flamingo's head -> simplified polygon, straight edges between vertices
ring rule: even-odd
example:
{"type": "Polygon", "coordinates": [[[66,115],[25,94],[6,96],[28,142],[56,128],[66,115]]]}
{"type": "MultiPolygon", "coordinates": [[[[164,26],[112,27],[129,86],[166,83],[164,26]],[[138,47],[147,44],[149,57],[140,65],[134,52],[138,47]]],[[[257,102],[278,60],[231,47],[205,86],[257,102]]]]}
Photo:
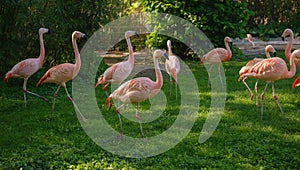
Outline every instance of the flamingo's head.
{"type": "Polygon", "coordinates": [[[247,39],[251,40],[252,39],[252,35],[250,34],[245,35],[247,36],[247,39]]]}
{"type": "Polygon", "coordinates": [[[154,59],[162,57],[167,58],[165,59],[169,60],[169,58],[168,54],[163,51],[159,49],[158,49],[154,51],[153,57],[154,59]]]}
{"type": "Polygon", "coordinates": [[[130,38],[130,37],[135,35],[139,37],[139,34],[135,31],[126,31],[125,33],[125,37],[126,39],[130,38]]]}
{"type": "Polygon", "coordinates": [[[284,30],[284,33],[283,31],[281,38],[282,36],[282,41],[284,41],[285,37],[286,37],[290,36],[292,39],[293,33],[294,32],[290,29],[288,28],[284,30]]]}
{"type": "Polygon", "coordinates": [[[230,37],[227,36],[224,38],[224,42],[227,43],[232,43],[232,39],[230,37]]]}
{"type": "Polygon", "coordinates": [[[170,48],[171,46],[171,41],[169,40],[167,40],[167,47],[170,48]]]}
{"type": "Polygon", "coordinates": [[[40,28],[39,30],[39,34],[43,34],[48,32],[50,30],[46,28],[40,28]]]}
{"type": "Polygon", "coordinates": [[[83,33],[78,31],[74,31],[72,35],[72,39],[76,39],[83,38],[87,39],[87,36],[83,33]]]}
{"type": "Polygon", "coordinates": [[[271,45],[267,45],[265,48],[265,52],[267,53],[271,52],[275,55],[273,56],[276,57],[276,49],[271,45]]]}

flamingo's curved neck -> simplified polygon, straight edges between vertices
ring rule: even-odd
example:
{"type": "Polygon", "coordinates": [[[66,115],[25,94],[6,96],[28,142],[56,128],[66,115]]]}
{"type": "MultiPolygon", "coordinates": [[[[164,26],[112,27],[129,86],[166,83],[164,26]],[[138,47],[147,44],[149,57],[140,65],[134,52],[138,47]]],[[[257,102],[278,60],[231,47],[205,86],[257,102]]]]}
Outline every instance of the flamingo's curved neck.
{"type": "Polygon", "coordinates": [[[40,55],[38,59],[39,59],[39,63],[41,67],[43,64],[44,59],[45,55],[45,51],[43,39],[43,33],[39,33],[40,48],[40,55]]]}
{"type": "Polygon", "coordinates": [[[172,49],[170,45],[168,43],[168,55],[171,56],[172,56],[172,49]]]}
{"type": "Polygon", "coordinates": [[[289,63],[290,61],[290,72],[289,70],[286,76],[286,78],[291,78],[295,75],[296,71],[296,67],[294,57],[295,59],[296,54],[298,54],[298,51],[297,53],[293,53],[290,58],[289,63]]]}
{"type": "Polygon", "coordinates": [[[130,38],[131,37],[127,38],[126,39],[127,43],[129,52],[129,55],[128,62],[133,65],[134,63],[134,58],[133,49],[130,38]]]}
{"type": "Polygon", "coordinates": [[[159,65],[158,58],[154,58],[154,64],[156,77],[156,81],[155,84],[156,82],[156,87],[160,89],[162,87],[163,83],[163,79],[161,71],[159,65]]]}
{"type": "Polygon", "coordinates": [[[226,49],[228,53],[227,59],[228,58],[229,60],[232,56],[232,53],[228,43],[226,40],[225,45],[226,49]]]}
{"type": "Polygon", "coordinates": [[[270,53],[271,52],[267,49],[266,48],[265,53],[267,58],[271,58],[270,53]]]}
{"type": "Polygon", "coordinates": [[[76,37],[72,36],[72,42],[75,55],[75,67],[73,73],[73,78],[77,75],[80,69],[81,65],[81,63],[80,54],[77,46],[76,37]]]}
{"type": "Polygon", "coordinates": [[[293,32],[289,32],[290,34],[289,33],[290,37],[290,38],[285,50],[285,55],[288,61],[289,60],[290,60],[291,55],[291,51],[294,38],[294,36],[293,32]]]}

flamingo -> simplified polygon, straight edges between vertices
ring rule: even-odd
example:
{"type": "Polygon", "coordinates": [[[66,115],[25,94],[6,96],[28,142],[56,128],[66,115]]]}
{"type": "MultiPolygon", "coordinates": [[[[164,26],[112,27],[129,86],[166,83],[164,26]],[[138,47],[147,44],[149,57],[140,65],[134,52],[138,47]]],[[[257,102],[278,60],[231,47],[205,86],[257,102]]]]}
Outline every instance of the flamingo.
{"type": "Polygon", "coordinates": [[[172,77],[174,78],[176,86],[176,101],[177,99],[177,75],[180,70],[180,64],[179,60],[176,56],[172,54],[171,42],[169,39],[167,42],[168,52],[169,60],[166,60],[165,65],[166,70],[170,77],[170,93],[171,95],[172,87],[172,77]]]}
{"type": "MultiPolygon", "coordinates": [[[[229,61],[231,59],[232,55],[232,54],[231,50],[229,46],[229,41],[231,44],[232,40],[231,38],[226,36],[224,39],[224,41],[226,49],[222,48],[216,48],[210,51],[201,58],[200,63],[200,64],[204,64],[202,63],[206,62],[210,64],[218,64],[218,71],[220,77],[220,61],[223,62],[229,61]]],[[[212,65],[211,65],[208,71],[208,74],[210,80],[210,75],[212,67],[212,65]]],[[[210,81],[207,82],[210,83],[210,81]]],[[[220,79],[221,81],[221,76],[220,79]]]]}
{"type": "Polygon", "coordinates": [[[253,47],[255,46],[254,42],[252,40],[252,35],[251,34],[247,34],[247,38],[246,36],[245,40],[251,43],[253,47]]]}
{"type": "Polygon", "coordinates": [[[300,74],[294,81],[292,85],[293,90],[295,87],[300,85],[300,74]]]}
{"type": "MultiPolygon", "coordinates": [[[[288,43],[285,49],[285,56],[287,60],[290,60],[291,54],[292,46],[294,39],[294,34],[292,30],[288,28],[286,29],[285,29],[281,36],[283,41],[286,39],[284,38],[289,36],[290,38],[288,43]]],[[[295,60],[295,62],[296,66],[300,66],[300,57],[296,57],[295,60]]]]}
{"type": "Polygon", "coordinates": [[[126,31],[125,33],[125,37],[127,42],[129,53],[129,55],[128,60],[124,61],[114,64],[107,69],[105,71],[98,79],[97,84],[96,82],[96,87],[100,84],[102,84],[103,89],[106,93],[107,97],[108,95],[106,89],[106,88],[109,84],[110,83],[115,84],[119,84],[127,78],[130,74],[131,73],[134,66],[134,59],[133,48],[130,39],[131,36],[136,35],[138,36],[137,32],[133,31],[126,31]],[[103,84],[107,83],[106,84],[106,85],[103,84]]]}
{"type": "Polygon", "coordinates": [[[120,137],[122,140],[123,134],[122,127],[122,123],[120,115],[120,109],[126,104],[133,103],[137,103],[136,116],[137,120],[138,120],[142,137],[144,137],[144,132],[143,134],[142,126],[140,120],[140,116],[138,111],[139,103],[153,97],[158,94],[163,84],[163,79],[161,71],[159,66],[158,59],[158,58],[162,57],[166,57],[166,59],[168,59],[168,55],[161,50],[155,50],[153,55],[156,78],[156,81],[152,81],[150,78],[146,77],[141,77],[132,79],[127,81],[117,88],[114,92],[110,94],[108,98],[106,99],[105,106],[105,108],[108,104],[110,109],[112,104],[110,103],[111,99],[116,99],[124,103],[116,109],[116,110],[118,114],[120,125],[120,137]]]}
{"type": "Polygon", "coordinates": [[[40,50],[40,54],[38,58],[29,58],[22,61],[18,63],[9,71],[6,74],[4,81],[8,82],[8,80],[12,77],[20,78],[24,78],[23,88],[24,96],[24,102],[25,108],[27,104],[26,99],[26,95],[27,93],[38,97],[44,100],[44,101],[48,101],[49,100],[40,95],[27,90],[27,82],[30,77],[42,67],[45,55],[45,49],[43,39],[43,34],[48,32],[49,30],[46,28],[40,28],[39,31],[40,50]]]}
{"type": "Polygon", "coordinates": [[[261,105],[261,120],[263,115],[264,94],[267,88],[268,84],[272,82],[272,85],[273,97],[275,100],[280,109],[283,116],[285,118],[285,114],[280,104],[275,92],[274,82],[277,80],[291,78],[295,75],[296,71],[295,61],[293,60],[297,57],[300,57],[300,50],[295,50],[292,54],[290,59],[289,61],[290,65],[290,69],[289,71],[284,60],[278,57],[271,58],[262,60],[254,65],[245,73],[241,75],[239,79],[241,79],[246,76],[255,78],[266,81],[266,85],[261,95],[262,104],[261,105]]]}
{"type": "Polygon", "coordinates": [[[80,54],[78,50],[76,39],[82,38],[82,37],[86,38],[86,35],[78,31],[74,31],[72,35],[72,42],[74,50],[75,56],[75,60],[76,60],[75,64],[67,63],[60,64],[53,67],[48,70],[40,79],[37,84],[37,86],[38,86],[44,83],[54,83],[59,85],[57,89],[54,94],[54,97],[52,107],[51,117],[52,119],[52,114],[54,111],[55,102],[57,95],[58,92],[61,86],[63,86],[66,92],[69,99],[73,104],[75,108],[79,113],[81,117],[84,122],[87,120],[82,114],[73,100],[71,96],[70,96],[66,87],[66,82],[67,82],[75,78],[80,70],[81,64],[80,54]]]}
{"type": "MultiPolygon", "coordinates": [[[[254,58],[254,59],[250,61],[244,66],[240,69],[239,74],[240,75],[247,73],[250,68],[257,63],[265,59],[261,58],[254,58]]],[[[270,52],[274,53],[274,57],[276,57],[276,51],[272,45],[267,45],[265,48],[265,53],[267,58],[271,58],[269,52],[270,52]]],[[[245,80],[247,79],[246,75],[245,77],[243,77],[242,81],[245,85],[249,91],[250,93],[250,99],[252,100],[254,95],[253,94],[252,90],[249,87],[245,80]]],[[[255,84],[256,100],[256,106],[258,106],[258,91],[257,93],[258,87],[257,89],[258,82],[258,78],[255,84]]]]}

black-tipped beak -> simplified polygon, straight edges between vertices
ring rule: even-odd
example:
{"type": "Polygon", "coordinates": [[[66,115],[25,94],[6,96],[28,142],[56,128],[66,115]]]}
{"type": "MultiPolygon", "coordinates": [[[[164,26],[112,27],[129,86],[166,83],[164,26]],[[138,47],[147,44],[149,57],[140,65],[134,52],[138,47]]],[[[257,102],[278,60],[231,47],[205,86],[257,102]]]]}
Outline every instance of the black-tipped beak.
{"type": "Polygon", "coordinates": [[[231,40],[229,43],[232,47],[233,43],[231,40]]]}
{"type": "Polygon", "coordinates": [[[136,31],[135,34],[138,38],[139,36],[139,35],[136,31]]]}
{"type": "Polygon", "coordinates": [[[274,53],[274,57],[277,57],[277,53],[275,51],[274,53]]]}
{"type": "Polygon", "coordinates": [[[168,60],[169,60],[169,57],[167,53],[164,53],[164,57],[168,60]]]}
{"type": "Polygon", "coordinates": [[[282,38],[282,42],[283,41],[286,39],[284,37],[280,37],[282,38]]]}
{"type": "Polygon", "coordinates": [[[82,37],[86,40],[88,40],[88,37],[85,35],[82,37]]]}

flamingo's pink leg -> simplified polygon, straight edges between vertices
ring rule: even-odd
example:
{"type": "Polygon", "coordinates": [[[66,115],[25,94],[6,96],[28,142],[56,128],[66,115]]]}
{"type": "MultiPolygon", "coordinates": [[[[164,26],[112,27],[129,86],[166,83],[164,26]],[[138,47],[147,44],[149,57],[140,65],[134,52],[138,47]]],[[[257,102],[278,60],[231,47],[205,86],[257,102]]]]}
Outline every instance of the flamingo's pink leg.
{"type": "Polygon", "coordinates": [[[171,97],[172,89],[172,78],[170,74],[170,95],[171,97]]]}
{"type": "Polygon", "coordinates": [[[274,82],[272,84],[273,97],[275,100],[281,111],[283,117],[285,118],[285,114],[282,108],[277,96],[276,95],[275,91],[274,82]]]}
{"type": "Polygon", "coordinates": [[[265,87],[261,95],[261,101],[262,99],[261,104],[261,121],[263,117],[263,113],[264,99],[264,94],[266,90],[269,83],[270,82],[267,82],[265,87]]]}
{"type": "Polygon", "coordinates": [[[122,141],[123,137],[123,133],[122,126],[122,122],[120,114],[121,114],[120,109],[125,105],[123,104],[116,109],[118,115],[120,126],[120,138],[122,141]]]}
{"type": "Polygon", "coordinates": [[[86,122],[87,120],[83,115],[76,104],[72,98],[69,94],[65,84],[63,85],[67,94],[68,98],[72,103],[73,105],[80,115],[83,121],[86,122]]]}
{"type": "Polygon", "coordinates": [[[244,77],[242,80],[242,81],[247,88],[250,94],[250,99],[253,100],[253,96],[254,96],[252,91],[246,82],[247,77],[244,77]]]}
{"type": "Polygon", "coordinates": [[[27,82],[28,78],[24,78],[23,88],[24,96],[24,102],[25,108],[27,105],[26,98],[26,94],[27,88],[26,90],[27,82]]]}
{"type": "Polygon", "coordinates": [[[140,116],[138,112],[139,107],[139,103],[136,110],[136,117],[138,121],[141,133],[142,137],[143,138],[144,138],[144,134],[141,123],[140,118],[140,116]]]}
{"type": "Polygon", "coordinates": [[[208,88],[210,86],[211,76],[211,74],[212,64],[211,64],[208,70],[208,88]]]}
{"type": "Polygon", "coordinates": [[[258,78],[255,84],[255,88],[256,98],[256,106],[258,106],[258,86],[257,88],[258,84],[258,78]]]}
{"type": "Polygon", "coordinates": [[[53,101],[51,114],[50,118],[52,118],[52,115],[54,111],[55,103],[57,96],[57,94],[61,86],[62,85],[59,85],[53,96],[53,101]]]}

